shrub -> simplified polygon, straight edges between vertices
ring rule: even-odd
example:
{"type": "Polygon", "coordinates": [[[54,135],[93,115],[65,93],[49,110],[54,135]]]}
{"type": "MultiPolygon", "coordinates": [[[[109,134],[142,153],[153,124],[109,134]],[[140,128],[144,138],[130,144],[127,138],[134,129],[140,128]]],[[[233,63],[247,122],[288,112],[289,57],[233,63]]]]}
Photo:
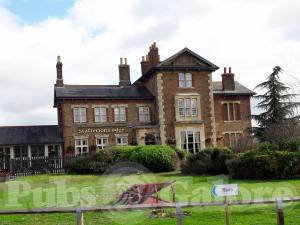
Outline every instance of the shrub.
{"type": "Polygon", "coordinates": [[[273,151],[263,152],[258,150],[254,150],[243,154],[238,155],[234,158],[226,162],[229,173],[232,178],[239,179],[271,179],[269,178],[279,179],[296,178],[300,176],[300,153],[286,152],[282,151],[278,151],[272,152],[273,151]]]}
{"type": "Polygon", "coordinates": [[[131,146],[119,146],[111,147],[111,149],[115,149],[119,152],[119,156],[121,161],[129,161],[130,159],[131,154],[138,148],[137,146],[133,146],[129,145],[131,146]]]}
{"type": "Polygon", "coordinates": [[[130,161],[135,162],[141,164],[153,172],[163,172],[172,171],[176,169],[178,161],[178,158],[176,152],[173,148],[169,146],[155,145],[148,145],[144,146],[139,146],[135,151],[131,152],[130,157],[130,161]]]}
{"type": "Polygon", "coordinates": [[[119,155],[119,151],[115,149],[113,149],[107,148],[109,149],[104,149],[100,151],[95,154],[91,155],[80,156],[72,159],[69,159],[66,164],[66,168],[68,172],[72,173],[81,174],[101,174],[105,172],[108,168],[118,161],[120,157],[119,155]]]}
{"type": "Polygon", "coordinates": [[[256,145],[258,146],[255,147],[255,151],[256,150],[263,152],[276,151],[278,150],[278,146],[274,144],[267,142],[263,142],[256,145]]]}
{"type": "Polygon", "coordinates": [[[287,142],[282,142],[279,144],[280,148],[288,151],[295,152],[300,152],[300,139],[293,139],[295,140],[285,141],[287,142]]]}
{"type": "Polygon", "coordinates": [[[232,152],[228,149],[224,148],[226,149],[212,148],[214,149],[208,149],[198,152],[197,154],[189,155],[186,161],[183,165],[182,168],[182,172],[186,174],[209,174],[213,175],[220,174],[227,174],[228,172],[226,165],[226,161],[232,158],[233,156],[232,152]]]}

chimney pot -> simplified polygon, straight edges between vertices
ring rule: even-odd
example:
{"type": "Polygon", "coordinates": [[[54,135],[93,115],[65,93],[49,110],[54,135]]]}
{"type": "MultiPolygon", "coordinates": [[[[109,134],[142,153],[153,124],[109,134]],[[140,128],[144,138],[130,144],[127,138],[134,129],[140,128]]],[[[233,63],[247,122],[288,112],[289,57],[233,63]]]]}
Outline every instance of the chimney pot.
{"type": "Polygon", "coordinates": [[[231,67],[229,67],[229,74],[231,74],[231,67]]]}
{"type": "Polygon", "coordinates": [[[235,89],[235,82],[234,75],[231,70],[231,67],[229,67],[229,71],[227,74],[227,69],[228,68],[224,67],[224,73],[222,75],[222,90],[225,91],[234,91],[235,89]]]}
{"type": "Polygon", "coordinates": [[[60,64],[61,60],[61,56],[57,56],[57,62],[59,62],[60,64]]]}
{"type": "Polygon", "coordinates": [[[145,60],[145,56],[142,56],[142,62],[146,61],[145,60]]]}
{"type": "Polygon", "coordinates": [[[127,65],[127,58],[125,58],[125,63],[123,64],[127,65]]]}
{"type": "Polygon", "coordinates": [[[224,74],[227,74],[227,69],[228,68],[224,67],[224,74]]]}
{"type": "Polygon", "coordinates": [[[120,61],[120,65],[124,64],[123,63],[123,58],[121,56],[120,61]]]}

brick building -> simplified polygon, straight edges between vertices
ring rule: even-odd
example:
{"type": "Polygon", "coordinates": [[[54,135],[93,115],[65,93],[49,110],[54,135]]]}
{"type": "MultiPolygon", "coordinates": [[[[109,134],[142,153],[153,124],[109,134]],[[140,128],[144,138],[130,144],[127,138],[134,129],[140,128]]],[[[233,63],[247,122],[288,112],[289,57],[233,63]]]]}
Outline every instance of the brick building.
{"type": "Polygon", "coordinates": [[[212,73],[220,68],[187,48],[182,50],[164,61],[160,60],[158,48],[155,43],[150,46],[148,55],[142,57],[141,68],[141,75],[133,84],[130,79],[130,69],[126,58],[120,60],[119,71],[119,85],[75,85],[63,84],[62,60],[58,57],[57,66],[57,79],[54,90],[54,105],[58,112],[58,125],[62,132],[64,141],[64,153],[73,148],[76,154],[81,154],[93,151],[97,147],[102,148],[113,145],[144,144],[174,144],[179,148],[192,152],[196,152],[209,146],[226,146],[233,145],[238,139],[246,134],[245,130],[251,126],[251,116],[250,98],[254,93],[239,83],[235,81],[235,77],[231,70],[224,69],[221,82],[212,82],[212,73]]]}

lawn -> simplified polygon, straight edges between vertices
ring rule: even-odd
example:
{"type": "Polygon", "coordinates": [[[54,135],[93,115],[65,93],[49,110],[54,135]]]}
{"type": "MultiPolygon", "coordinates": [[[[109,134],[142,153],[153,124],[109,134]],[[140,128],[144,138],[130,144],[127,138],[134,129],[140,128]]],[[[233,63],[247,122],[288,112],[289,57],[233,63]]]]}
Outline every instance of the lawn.
{"type": "MultiPolygon", "coordinates": [[[[214,198],[211,194],[211,189],[214,184],[227,182],[232,183],[238,183],[240,191],[240,195],[235,199],[267,199],[281,196],[285,197],[300,196],[300,180],[266,181],[230,180],[223,176],[183,176],[178,173],[161,173],[159,174],[147,174],[122,176],[116,175],[97,176],[87,175],[59,175],[55,176],[49,175],[45,175],[19,178],[15,180],[0,184],[0,209],[42,208],[49,207],[75,207],[80,206],[84,207],[106,205],[114,203],[118,195],[129,186],[136,183],[155,182],[176,180],[176,199],[180,202],[205,202],[215,200],[223,200],[220,198],[214,198]]],[[[136,212],[91,213],[85,213],[85,224],[124,224],[128,225],[141,224],[145,225],[176,224],[176,219],[171,217],[161,219],[149,218],[150,211],[134,211],[136,212]]],[[[233,225],[276,225],[276,213],[274,205],[257,205],[255,206],[239,206],[231,207],[231,221],[233,225]]],[[[45,214],[41,215],[24,215],[0,216],[0,225],[13,224],[18,225],[22,224],[31,225],[75,224],[75,214],[45,214]]],[[[183,209],[190,212],[190,216],[184,217],[184,224],[193,225],[220,225],[225,223],[224,217],[225,215],[223,207],[200,208],[183,209]]],[[[285,214],[286,224],[300,224],[300,204],[285,204],[285,214]]],[[[171,200],[170,188],[163,191],[160,197],[167,200],[171,200]]],[[[175,210],[167,210],[171,213],[175,210]]]]}

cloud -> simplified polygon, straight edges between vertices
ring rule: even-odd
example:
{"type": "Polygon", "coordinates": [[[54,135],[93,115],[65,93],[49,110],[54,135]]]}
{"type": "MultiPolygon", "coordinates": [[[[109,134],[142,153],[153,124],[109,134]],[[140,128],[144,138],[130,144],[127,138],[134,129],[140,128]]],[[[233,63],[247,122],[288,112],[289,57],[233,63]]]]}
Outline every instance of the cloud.
{"type": "MultiPolygon", "coordinates": [[[[298,5],[294,0],[258,1],[232,0],[228,1],[218,0],[191,0],[188,4],[182,0],[151,1],[141,0],[113,0],[109,1],[89,0],[77,0],[64,18],[49,18],[33,25],[26,24],[19,16],[0,6],[0,47],[2,54],[0,54],[0,125],[47,124],[56,124],[56,110],[52,108],[53,100],[53,87],[56,78],[55,73],[56,56],[61,54],[63,62],[63,73],[65,83],[85,84],[116,84],[118,80],[118,65],[120,57],[127,57],[131,66],[131,76],[133,81],[140,76],[140,57],[148,52],[148,47],[153,41],[157,41],[162,59],[167,58],[183,48],[188,47],[219,66],[232,66],[238,80],[250,88],[263,81],[276,65],[282,66],[285,70],[283,81],[289,82],[293,76],[298,76],[298,63],[300,59],[300,45],[298,39],[299,31],[297,23],[299,17],[297,13],[298,5]]],[[[217,71],[214,75],[214,80],[220,80],[221,71],[217,71]]]]}

